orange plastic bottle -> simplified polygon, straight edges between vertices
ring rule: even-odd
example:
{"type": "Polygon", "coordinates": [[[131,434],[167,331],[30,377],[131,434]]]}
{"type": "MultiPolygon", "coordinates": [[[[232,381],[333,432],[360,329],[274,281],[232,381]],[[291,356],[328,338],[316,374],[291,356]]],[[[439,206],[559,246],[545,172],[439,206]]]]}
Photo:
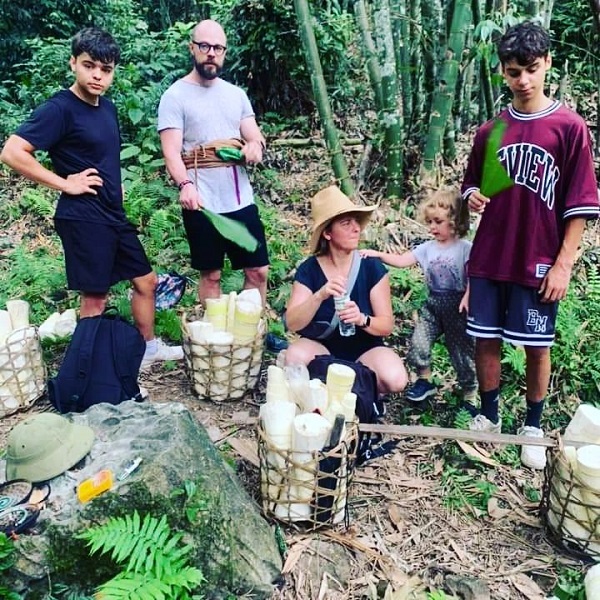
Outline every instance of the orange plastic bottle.
{"type": "Polygon", "coordinates": [[[103,469],[97,473],[94,477],[85,480],[78,485],[77,490],[77,496],[80,502],[85,503],[102,493],[110,489],[113,484],[113,474],[111,470],[107,469],[103,469]]]}

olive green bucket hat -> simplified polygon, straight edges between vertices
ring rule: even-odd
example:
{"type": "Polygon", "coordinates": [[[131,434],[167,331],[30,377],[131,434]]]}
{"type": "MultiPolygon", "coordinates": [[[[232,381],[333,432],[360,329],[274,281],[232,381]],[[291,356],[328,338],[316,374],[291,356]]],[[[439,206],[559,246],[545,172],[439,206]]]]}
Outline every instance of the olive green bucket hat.
{"type": "Polygon", "coordinates": [[[93,430],[89,426],[75,424],[64,417],[51,413],[42,413],[31,416],[18,424],[8,433],[6,457],[6,480],[25,479],[32,482],[46,481],[61,474],[75,465],[90,451],[94,438],[93,430]]]}

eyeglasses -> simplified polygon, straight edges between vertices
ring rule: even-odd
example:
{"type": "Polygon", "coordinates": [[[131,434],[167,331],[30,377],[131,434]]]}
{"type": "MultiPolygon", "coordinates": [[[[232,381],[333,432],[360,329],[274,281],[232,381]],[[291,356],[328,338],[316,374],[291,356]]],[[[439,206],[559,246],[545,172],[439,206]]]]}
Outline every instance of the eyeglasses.
{"type": "Polygon", "coordinates": [[[192,40],[192,43],[197,46],[201,53],[206,54],[212,49],[217,56],[222,55],[226,51],[226,47],[218,44],[214,45],[204,42],[199,42],[192,40]]]}

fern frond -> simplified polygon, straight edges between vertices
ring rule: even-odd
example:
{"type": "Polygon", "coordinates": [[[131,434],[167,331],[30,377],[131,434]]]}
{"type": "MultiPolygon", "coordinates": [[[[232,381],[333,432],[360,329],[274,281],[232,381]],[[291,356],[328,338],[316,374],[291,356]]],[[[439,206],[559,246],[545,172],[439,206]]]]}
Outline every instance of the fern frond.
{"type": "Polygon", "coordinates": [[[128,573],[127,575],[115,577],[97,588],[98,596],[105,600],[170,600],[173,596],[171,586],[147,574],[128,573]]]}

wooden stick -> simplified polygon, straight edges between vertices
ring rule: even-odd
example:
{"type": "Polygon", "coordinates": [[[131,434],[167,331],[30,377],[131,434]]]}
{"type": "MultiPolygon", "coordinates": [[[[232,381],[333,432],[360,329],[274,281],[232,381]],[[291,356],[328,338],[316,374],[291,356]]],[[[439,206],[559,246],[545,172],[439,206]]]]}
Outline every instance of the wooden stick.
{"type": "MultiPolygon", "coordinates": [[[[366,432],[389,434],[395,437],[408,437],[412,436],[447,439],[476,442],[554,447],[558,446],[558,440],[553,437],[537,438],[527,436],[473,431],[449,428],[422,426],[375,424],[359,423],[359,431],[366,432]]],[[[581,442],[563,440],[563,446],[569,446],[580,447],[588,444],[581,442]]]]}

